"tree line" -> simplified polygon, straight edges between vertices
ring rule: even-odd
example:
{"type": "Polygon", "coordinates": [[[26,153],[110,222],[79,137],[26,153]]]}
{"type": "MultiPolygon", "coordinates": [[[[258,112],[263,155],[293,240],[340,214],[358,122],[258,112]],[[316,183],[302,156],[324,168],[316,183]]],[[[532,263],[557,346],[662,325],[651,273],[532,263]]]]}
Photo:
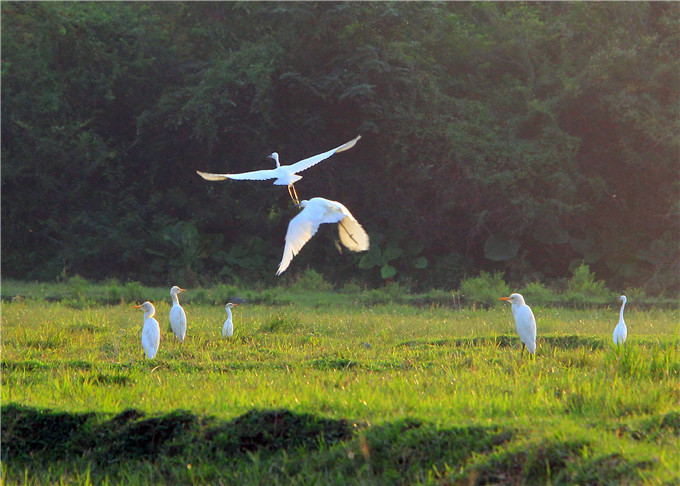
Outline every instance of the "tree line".
{"type": "Polygon", "coordinates": [[[238,172],[272,167],[266,156],[276,150],[288,164],[363,135],[357,146],[306,172],[296,187],[302,199],[321,196],[345,203],[372,237],[368,253],[338,255],[330,228],[298,255],[287,279],[310,266],[331,282],[375,286],[388,279],[419,288],[448,288],[481,271],[502,271],[509,282],[561,282],[583,262],[613,288],[636,288],[655,294],[680,292],[679,78],[680,4],[669,2],[448,3],[288,2],[2,2],[2,269],[4,278],[49,280],[77,273],[89,279],[117,278],[152,283],[274,283],[288,220],[296,213],[285,189],[260,182],[207,183],[195,171],[238,172]]]}

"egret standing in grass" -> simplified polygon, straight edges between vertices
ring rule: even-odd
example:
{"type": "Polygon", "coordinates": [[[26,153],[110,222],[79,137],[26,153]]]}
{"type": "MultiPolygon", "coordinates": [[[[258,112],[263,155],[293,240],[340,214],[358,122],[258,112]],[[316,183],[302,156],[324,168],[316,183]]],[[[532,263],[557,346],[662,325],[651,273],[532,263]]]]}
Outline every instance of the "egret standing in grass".
{"type": "Polygon", "coordinates": [[[535,354],[536,344],[536,334],[537,334],[535,317],[529,306],[526,304],[522,295],[517,293],[513,293],[508,297],[503,297],[498,300],[509,301],[512,305],[511,309],[515,320],[516,328],[522,343],[522,356],[525,346],[531,354],[535,354]]]}
{"type": "Polygon", "coordinates": [[[621,295],[618,299],[622,301],[622,304],[620,310],[620,316],[619,321],[615,328],[613,332],[613,341],[615,345],[622,345],[625,343],[627,336],[627,328],[624,319],[624,309],[627,302],[627,299],[625,295],[621,295]]]}
{"type": "Polygon", "coordinates": [[[187,326],[187,320],[185,311],[179,302],[178,295],[181,292],[185,292],[186,290],[177,286],[173,286],[170,291],[171,298],[173,303],[169,314],[169,318],[172,330],[177,339],[182,343],[184,342],[187,326]]]}
{"type": "Polygon", "coordinates": [[[360,135],[354,139],[340,146],[323,153],[307,158],[290,165],[281,165],[279,161],[279,156],[277,152],[273,152],[269,157],[275,160],[276,168],[233,174],[227,173],[223,174],[209,173],[197,171],[200,176],[209,181],[219,181],[227,179],[240,180],[264,180],[275,179],[274,185],[288,185],[289,194],[296,205],[300,203],[297,193],[293,184],[303,177],[297,174],[303,171],[339,152],[352,148],[361,137],[360,135]]]}
{"type": "Polygon", "coordinates": [[[231,303],[227,303],[225,307],[228,316],[223,326],[222,331],[222,337],[231,337],[233,334],[233,330],[232,313],[231,308],[237,306],[238,304],[231,303]]]}
{"type": "Polygon", "coordinates": [[[157,321],[154,317],[155,313],[155,308],[152,303],[147,301],[140,305],[134,306],[135,310],[141,308],[144,312],[144,322],[141,340],[144,351],[146,355],[149,359],[153,359],[156,355],[160,344],[160,327],[157,321]]]}
{"type": "Polygon", "coordinates": [[[290,221],[285,239],[285,245],[282,259],[276,275],[280,275],[287,269],[293,258],[318,230],[321,223],[338,223],[338,230],[341,243],[353,252],[369,250],[369,236],[345,206],[338,202],[319,197],[308,200],[303,200],[298,206],[303,210],[290,221]]]}

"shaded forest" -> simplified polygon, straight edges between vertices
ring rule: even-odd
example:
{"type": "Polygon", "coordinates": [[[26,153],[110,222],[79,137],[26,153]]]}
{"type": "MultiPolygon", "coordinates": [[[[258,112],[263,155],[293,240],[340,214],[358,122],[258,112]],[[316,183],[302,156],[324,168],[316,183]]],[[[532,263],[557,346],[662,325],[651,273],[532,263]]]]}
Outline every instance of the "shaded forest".
{"type": "Polygon", "coordinates": [[[296,214],[285,188],[266,182],[205,182],[194,171],[239,172],[274,167],[266,156],[276,150],[288,164],[362,136],[356,146],[304,172],[296,187],[302,199],[320,196],[343,202],[371,235],[372,248],[366,254],[338,253],[329,224],[300,252],[283,279],[312,267],[331,282],[376,286],[389,279],[416,288],[453,288],[465,277],[484,271],[501,271],[510,282],[560,282],[583,261],[612,288],[639,288],[651,294],[677,294],[680,290],[679,74],[680,4],[671,2],[403,3],[100,2],[96,3],[2,2],[2,277],[49,280],[76,274],[95,280],[115,278],[152,284],[273,283],[289,219],[296,214]]]}

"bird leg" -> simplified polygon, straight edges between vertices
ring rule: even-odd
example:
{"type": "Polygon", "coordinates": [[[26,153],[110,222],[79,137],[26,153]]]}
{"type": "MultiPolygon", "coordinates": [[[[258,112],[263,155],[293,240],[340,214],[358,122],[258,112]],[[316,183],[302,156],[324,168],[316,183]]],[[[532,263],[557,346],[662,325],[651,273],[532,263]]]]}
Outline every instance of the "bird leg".
{"type": "Polygon", "coordinates": [[[526,346],[524,343],[522,343],[521,356],[523,356],[523,353],[526,346]]]}
{"type": "Polygon", "coordinates": [[[296,205],[299,205],[300,203],[299,197],[293,184],[289,184],[291,185],[288,185],[289,194],[291,198],[296,205]]]}

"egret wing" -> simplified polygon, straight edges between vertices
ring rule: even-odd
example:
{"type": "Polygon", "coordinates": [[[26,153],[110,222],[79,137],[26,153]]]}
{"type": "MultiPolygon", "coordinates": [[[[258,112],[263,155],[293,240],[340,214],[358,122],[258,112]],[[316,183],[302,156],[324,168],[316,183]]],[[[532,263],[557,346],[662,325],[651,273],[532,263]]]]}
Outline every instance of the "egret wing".
{"type": "Polygon", "coordinates": [[[200,176],[206,180],[213,181],[217,181],[226,180],[228,175],[229,174],[222,174],[208,173],[200,171],[196,171],[200,176]]]}
{"type": "Polygon", "coordinates": [[[233,174],[225,174],[227,178],[235,180],[265,180],[272,179],[280,177],[279,176],[276,169],[263,169],[265,170],[260,170],[243,173],[233,174]]]}
{"type": "Polygon", "coordinates": [[[155,319],[151,318],[145,320],[142,333],[142,345],[147,357],[151,359],[155,357],[160,343],[160,332],[158,323],[155,319]]]}
{"type": "Polygon", "coordinates": [[[531,353],[535,353],[536,339],[536,323],[534,315],[529,306],[523,305],[518,308],[515,314],[515,320],[517,331],[521,340],[526,346],[531,353]]]}
{"type": "Polygon", "coordinates": [[[338,224],[338,229],[340,240],[349,250],[357,252],[360,251],[365,251],[369,249],[369,236],[360,224],[350,215],[343,218],[338,224]]]}
{"type": "Polygon", "coordinates": [[[275,172],[276,169],[266,169],[264,170],[260,170],[243,173],[231,174],[220,174],[208,173],[197,171],[198,174],[206,180],[217,181],[228,179],[239,180],[266,180],[279,177],[275,172]]]}
{"type": "Polygon", "coordinates": [[[184,310],[181,306],[173,306],[170,311],[170,321],[172,330],[175,335],[180,342],[183,342],[186,334],[187,322],[186,314],[184,310]]]}
{"type": "Polygon", "coordinates": [[[361,137],[360,135],[354,139],[340,146],[328,151],[299,161],[289,166],[289,169],[296,173],[303,171],[322,161],[339,152],[352,148],[361,137]]]}
{"type": "Polygon", "coordinates": [[[227,319],[224,324],[222,330],[222,336],[225,337],[231,337],[233,334],[233,324],[231,320],[232,319],[227,319]]]}
{"type": "Polygon", "coordinates": [[[314,204],[308,204],[304,209],[289,222],[283,256],[278,269],[276,275],[283,273],[288,267],[293,258],[318,230],[321,223],[324,223],[324,207],[314,204]]]}

